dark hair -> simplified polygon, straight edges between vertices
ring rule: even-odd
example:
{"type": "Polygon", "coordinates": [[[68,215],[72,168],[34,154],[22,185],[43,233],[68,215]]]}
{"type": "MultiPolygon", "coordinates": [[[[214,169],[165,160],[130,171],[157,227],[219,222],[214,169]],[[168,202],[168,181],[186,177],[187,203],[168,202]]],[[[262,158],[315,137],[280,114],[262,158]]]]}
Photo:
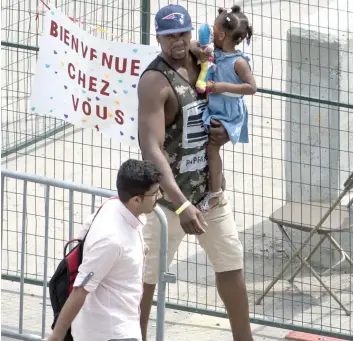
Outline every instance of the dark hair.
{"type": "Polygon", "coordinates": [[[234,5],[230,11],[224,8],[219,8],[218,11],[220,17],[222,17],[222,26],[227,32],[231,34],[232,40],[237,45],[245,39],[250,40],[253,34],[253,30],[249,23],[248,19],[245,15],[241,10],[240,6],[234,5]]]}
{"type": "Polygon", "coordinates": [[[162,176],[161,172],[158,169],[152,162],[148,161],[142,161],[134,159],[130,159],[122,163],[118,172],[116,185],[119,197],[122,202],[126,203],[130,199],[135,196],[143,195],[154,185],[160,183],[162,176]]]}

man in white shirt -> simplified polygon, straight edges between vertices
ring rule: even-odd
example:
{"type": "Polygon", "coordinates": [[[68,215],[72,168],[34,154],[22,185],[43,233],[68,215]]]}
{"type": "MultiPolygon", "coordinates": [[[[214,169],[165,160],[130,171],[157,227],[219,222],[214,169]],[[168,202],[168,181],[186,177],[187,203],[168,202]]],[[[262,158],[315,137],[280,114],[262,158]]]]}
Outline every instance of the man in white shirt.
{"type": "Polygon", "coordinates": [[[61,311],[52,334],[47,341],[63,341],[67,331],[70,326],[74,341],[94,341],[141,340],[140,317],[139,307],[143,290],[143,279],[144,245],[142,230],[144,222],[139,215],[152,212],[160,195],[159,186],[161,174],[154,164],[150,162],[130,159],[122,164],[119,170],[117,178],[117,187],[119,198],[112,198],[105,202],[98,213],[91,216],[84,226],[89,229],[85,242],[83,252],[83,260],[74,284],[74,288],[61,311]]]}

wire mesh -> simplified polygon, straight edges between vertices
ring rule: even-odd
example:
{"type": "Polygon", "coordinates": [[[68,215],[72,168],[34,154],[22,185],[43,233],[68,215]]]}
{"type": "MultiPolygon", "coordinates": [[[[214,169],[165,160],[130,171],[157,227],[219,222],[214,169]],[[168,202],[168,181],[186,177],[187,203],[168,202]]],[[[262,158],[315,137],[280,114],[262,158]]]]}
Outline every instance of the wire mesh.
{"type": "MultiPolygon", "coordinates": [[[[250,46],[241,46],[251,58],[251,64],[259,89],[255,96],[246,98],[250,117],[250,143],[246,145],[226,145],[222,152],[223,164],[227,185],[227,192],[245,251],[245,273],[248,291],[251,316],[254,322],[269,324],[286,324],[298,329],[352,336],[353,322],[306,269],[302,269],[292,286],[281,279],[259,305],[254,304],[267,285],[281,269],[293,251],[278,227],[269,220],[269,216],[286,203],[308,201],[328,203],[333,201],[343,189],[343,184],[352,169],[353,132],[352,128],[353,90],[352,80],[353,60],[353,32],[350,24],[353,20],[353,3],[349,0],[327,0],[265,1],[233,1],[242,7],[253,25],[255,34],[250,46]]],[[[24,48],[5,46],[2,50],[2,164],[8,169],[24,171],[113,190],[116,171],[126,158],[140,158],[139,150],[123,146],[91,130],[84,130],[65,125],[60,120],[29,115],[27,101],[37,54],[35,49],[41,29],[41,16],[35,21],[38,2],[29,1],[7,2],[2,7],[3,41],[28,46],[24,48]]],[[[151,44],[156,44],[153,26],[154,13],[168,1],[153,2],[125,0],[63,1],[53,2],[56,6],[69,15],[110,31],[124,41],[141,42],[141,37],[149,37],[151,44]],[[147,19],[143,17],[143,10],[152,12],[147,19]],[[150,29],[140,26],[151,21],[150,29]]],[[[169,286],[168,301],[171,307],[225,317],[225,310],[216,290],[214,274],[205,255],[192,237],[187,237],[182,243],[169,271],[178,275],[178,283],[169,286]]],[[[323,280],[352,311],[352,267],[343,262],[337,269],[328,273],[323,280]]],[[[205,0],[201,1],[177,1],[188,9],[195,23],[213,22],[219,6],[232,6],[232,1],[205,0]]],[[[312,261],[316,268],[328,269],[338,260],[339,255],[326,241],[313,256],[312,261]]],[[[349,255],[353,258],[353,234],[349,231],[333,235],[349,255]]],[[[297,249],[306,238],[307,233],[293,230],[287,230],[297,249]]],[[[41,238],[39,213],[34,210],[33,226],[33,243],[41,238]]],[[[4,263],[2,274],[18,275],[16,263],[4,263]]],[[[19,257],[17,243],[4,249],[3,256],[19,257]]],[[[27,270],[26,277],[34,280],[39,278],[37,270],[27,270]]],[[[316,236],[302,254],[305,258],[318,240],[316,236]]],[[[40,263],[40,257],[32,248],[32,260],[40,263]]],[[[8,200],[16,194],[21,194],[21,187],[8,194],[8,200]]],[[[9,221],[4,221],[3,232],[10,228],[9,221]]],[[[77,214],[77,223],[83,218],[83,212],[77,214]]],[[[58,213],[57,220],[63,220],[63,213],[58,213]]],[[[61,245],[65,238],[58,237],[61,245]]],[[[67,205],[67,198],[63,198],[63,204],[67,205]]]]}
{"type": "Polygon", "coordinates": [[[53,313],[50,306],[49,295],[44,296],[41,287],[45,278],[50,279],[63,256],[63,247],[67,240],[71,239],[79,230],[82,216],[86,217],[92,212],[92,208],[97,208],[105,198],[44,184],[37,184],[31,181],[16,180],[9,177],[4,182],[4,209],[2,217],[3,228],[2,243],[2,279],[19,281],[21,274],[24,278],[24,283],[15,283],[3,280],[2,295],[2,310],[7,312],[2,319],[2,325],[20,334],[24,332],[44,338],[46,333],[50,331],[53,318],[53,313]],[[49,215],[44,211],[47,203],[49,215]],[[3,269],[7,269],[6,275],[3,269]],[[80,222],[76,221],[79,216],[80,222]]]}

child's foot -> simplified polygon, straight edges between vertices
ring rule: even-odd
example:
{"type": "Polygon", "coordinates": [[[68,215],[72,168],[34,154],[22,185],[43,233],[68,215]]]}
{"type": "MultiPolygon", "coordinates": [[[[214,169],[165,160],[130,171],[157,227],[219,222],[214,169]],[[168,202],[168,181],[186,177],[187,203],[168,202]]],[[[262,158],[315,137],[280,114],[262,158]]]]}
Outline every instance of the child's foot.
{"type": "Polygon", "coordinates": [[[211,192],[206,195],[206,196],[197,206],[200,211],[206,212],[217,206],[224,206],[227,202],[223,191],[219,191],[217,192],[211,192]]]}

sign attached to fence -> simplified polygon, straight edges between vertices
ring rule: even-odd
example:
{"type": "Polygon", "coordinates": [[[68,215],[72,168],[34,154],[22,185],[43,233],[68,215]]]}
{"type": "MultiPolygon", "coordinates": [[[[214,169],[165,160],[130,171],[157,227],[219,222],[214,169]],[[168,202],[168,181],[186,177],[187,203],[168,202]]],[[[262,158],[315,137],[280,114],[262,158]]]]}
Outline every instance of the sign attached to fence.
{"type": "Polygon", "coordinates": [[[137,83],[143,71],[148,65],[159,53],[158,47],[114,42],[95,37],[85,31],[53,6],[49,5],[50,9],[46,13],[36,70],[32,83],[30,102],[30,113],[41,115],[47,115],[65,120],[73,125],[84,128],[91,128],[122,143],[138,147],[137,124],[137,83]]]}

